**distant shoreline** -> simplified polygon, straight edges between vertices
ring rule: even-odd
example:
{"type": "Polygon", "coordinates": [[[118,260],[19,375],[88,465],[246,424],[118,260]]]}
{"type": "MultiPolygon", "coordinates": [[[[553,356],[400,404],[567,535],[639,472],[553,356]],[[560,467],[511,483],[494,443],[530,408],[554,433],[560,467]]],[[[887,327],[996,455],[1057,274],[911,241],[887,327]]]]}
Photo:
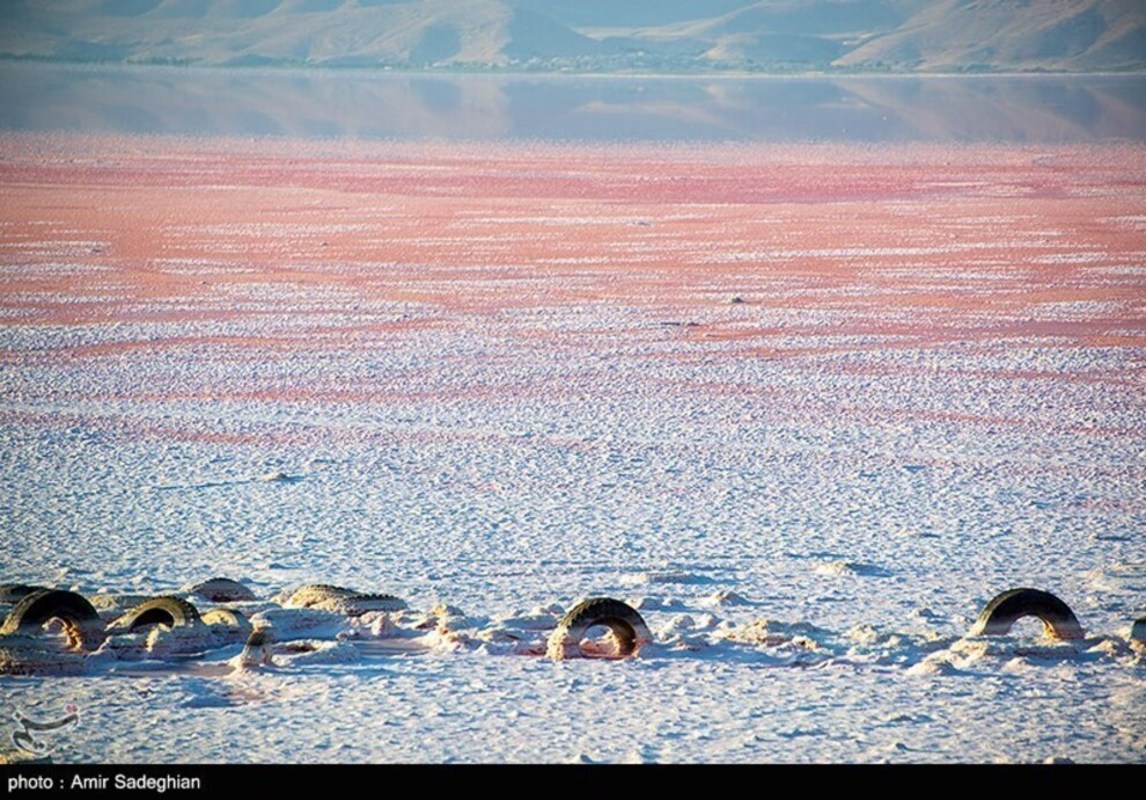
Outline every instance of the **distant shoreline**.
{"type": "Polygon", "coordinates": [[[296,63],[234,64],[143,62],[57,59],[0,55],[0,64],[75,68],[184,70],[252,73],[267,72],[279,73],[294,71],[310,73],[371,75],[376,74],[411,75],[441,78],[467,77],[471,76],[557,79],[590,78],[636,80],[665,79],[742,80],[884,78],[958,78],[962,79],[1048,77],[1058,78],[1113,77],[1146,77],[1146,69],[1090,71],[1048,70],[958,70],[946,71],[924,70],[803,70],[799,71],[739,70],[723,70],[666,72],[569,70],[453,68],[437,68],[385,66],[349,66],[296,63]]]}

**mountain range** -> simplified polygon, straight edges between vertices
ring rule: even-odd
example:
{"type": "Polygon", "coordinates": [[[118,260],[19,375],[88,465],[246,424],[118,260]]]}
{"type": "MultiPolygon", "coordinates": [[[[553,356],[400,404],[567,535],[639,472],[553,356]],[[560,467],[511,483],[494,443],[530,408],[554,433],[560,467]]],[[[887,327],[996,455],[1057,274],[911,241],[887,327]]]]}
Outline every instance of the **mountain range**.
{"type": "Polygon", "coordinates": [[[1139,0],[704,0],[415,0],[0,0],[0,58],[79,62],[173,64],[216,66],[308,66],[448,70],[638,73],[793,72],[923,72],[1140,71],[1146,68],[1146,2],[1139,0]]]}

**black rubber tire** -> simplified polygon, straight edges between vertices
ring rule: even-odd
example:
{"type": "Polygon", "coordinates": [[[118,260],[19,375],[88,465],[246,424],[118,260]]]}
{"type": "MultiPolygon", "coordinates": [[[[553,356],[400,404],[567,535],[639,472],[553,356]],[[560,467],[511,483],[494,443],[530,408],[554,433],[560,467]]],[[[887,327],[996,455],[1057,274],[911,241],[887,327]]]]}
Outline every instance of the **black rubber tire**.
{"type": "Polygon", "coordinates": [[[388,604],[393,608],[385,610],[405,610],[409,607],[405,600],[397,596],[386,593],[365,593],[356,595],[349,599],[356,601],[376,602],[388,604]]]}
{"type": "Polygon", "coordinates": [[[47,591],[49,587],[35,585],[17,584],[4,584],[0,586],[0,604],[9,605],[14,605],[28,595],[38,591],[47,591]]]}
{"type": "Polygon", "coordinates": [[[355,594],[344,597],[333,597],[308,604],[306,607],[343,614],[349,617],[357,617],[372,612],[395,612],[405,610],[409,607],[404,600],[393,595],[385,594],[355,594]]]}
{"type": "Polygon", "coordinates": [[[239,669],[266,666],[273,666],[271,647],[273,637],[269,628],[261,627],[252,631],[248,636],[237,663],[239,669]]]}
{"type": "Polygon", "coordinates": [[[582,602],[569,611],[562,619],[555,635],[562,636],[570,643],[576,643],[583,639],[589,629],[596,626],[604,626],[610,629],[618,640],[621,656],[628,656],[634,653],[641,645],[651,639],[646,623],[637,611],[624,602],[609,598],[592,598],[582,602]]]}
{"type": "Polygon", "coordinates": [[[247,587],[238,581],[221,577],[215,577],[191,587],[190,592],[211,602],[238,602],[253,601],[257,599],[254,593],[247,587]]]}
{"type": "Polygon", "coordinates": [[[45,589],[28,594],[9,612],[0,630],[0,634],[6,634],[30,627],[38,628],[50,619],[57,618],[63,621],[79,624],[99,621],[98,613],[82,595],[67,591],[45,589]]]}
{"type": "Polygon", "coordinates": [[[201,613],[200,620],[207,625],[221,625],[232,628],[241,629],[250,632],[252,625],[246,615],[236,610],[230,609],[217,608],[201,613]]]}
{"type": "Polygon", "coordinates": [[[352,597],[361,594],[357,591],[343,587],[324,584],[306,584],[295,589],[282,603],[284,607],[306,608],[319,603],[336,598],[352,597]]]}
{"type": "Polygon", "coordinates": [[[58,619],[65,623],[69,637],[86,650],[96,644],[102,624],[96,610],[83,596],[69,591],[45,589],[25,595],[10,611],[0,629],[0,635],[22,632],[26,633],[38,631],[50,619],[58,619]]]}
{"type": "Polygon", "coordinates": [[[200,620],[199,612],[192,604],[178,597],[162,596],[150,599],[130,609],[112,623],[112,627],[130,632],[146,625],[161,624],[173,627],[197,624],[200,620]]]}
{"type": "Polygon", "coordinates": [[[245,615],[238,611],[222,608],[216,608],[202,613],[201,620],[213,642],[220,645],[228,645],[240,643],[246,640],[253,631],[253,625],[245,615]]]}
{"type": "Polygon", "coordinates": [[[1051,593],[1029,588],[1017,588],[999,594],[986,605],[969,633],[973,636],[989,636],[1006,635],[1017,620],[1029,616],[1038,617],[1044,623],[1044,631],[1048,637],[1063,640],[1076,640],[1084,638],[1084,633],[1077,618],[1067,604],[1051,593]]]}

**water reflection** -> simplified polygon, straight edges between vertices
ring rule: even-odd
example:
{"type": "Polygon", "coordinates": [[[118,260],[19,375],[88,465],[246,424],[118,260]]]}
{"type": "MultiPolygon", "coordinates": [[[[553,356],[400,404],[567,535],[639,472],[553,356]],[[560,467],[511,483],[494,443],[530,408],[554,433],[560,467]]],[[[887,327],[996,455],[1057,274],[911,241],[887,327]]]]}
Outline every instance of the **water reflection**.
{"type": "Polygon", "coordinates": [[[1132,75],[1085,76],[871,77],[831,78],[622,78],[571,76],[430,75],[359,71],[247,70],[64,66],[0,63],[0,127],[23,130],[80,130],[100,132],[262,136],[477,139],[515,138],[593,141],[664,140],[805,141],[962,141],[1055,142],[1103,139],[1146,140],[1146,78],[1132,75]]]}

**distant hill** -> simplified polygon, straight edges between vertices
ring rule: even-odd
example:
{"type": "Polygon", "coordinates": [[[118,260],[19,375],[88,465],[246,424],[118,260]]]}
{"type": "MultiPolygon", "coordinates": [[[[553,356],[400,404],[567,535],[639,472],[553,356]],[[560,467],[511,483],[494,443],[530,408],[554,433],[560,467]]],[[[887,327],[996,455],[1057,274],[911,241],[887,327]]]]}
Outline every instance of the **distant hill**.
{"type": "Polygon", "coordinates": [[[1135,0],[943,0],[927,3],[900,27],[862,43],[836,61],[841,66],[889,65],[926,70],[1055,70],[1076,71],[1141,70],[1146,60],[1146,2],[1135,0]]]}
{"type": "Polygon", "coordinates": [[[215,65],[296,65],[447,69],[678,73],[726,71],[796,72],[817,71],[962,72],[973,71],[1136,71],[1146,69],[1146,0],[671,0],[314,0],[0,0],[0,57],[62,61],[215,65]]]}

